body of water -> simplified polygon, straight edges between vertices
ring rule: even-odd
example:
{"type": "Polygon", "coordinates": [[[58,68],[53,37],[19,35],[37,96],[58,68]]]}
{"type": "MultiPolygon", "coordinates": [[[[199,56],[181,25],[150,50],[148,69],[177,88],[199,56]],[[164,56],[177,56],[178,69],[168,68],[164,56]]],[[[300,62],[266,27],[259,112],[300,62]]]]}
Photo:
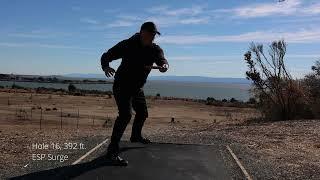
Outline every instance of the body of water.
{"type": "MultiPolygon", "coordinates": [[[[250,97],[249,90],[251,85],[247,84],[241,84],[219,83],[197,82],[182,82],[164,81],[160,81],[152,80],[154,81],[149,81],[145,84],[144,89],[146,95],[151,95],[155,96],[158,92],[162,96],[168,96],[184,98],[190,98],[205,99],[208,97],[212,97],[216,99],[226,99],[235,98],[240,100],[247,101],[250,97]]],[[[64,89],[68,89],[68,84],[56,83],[48,83],[26,82],[15,82],[19,86],[33,88],[41,87],[50,88],[54,88],[58,89],[60,88],[64,89]]],[[[77,88],[82,89],[89,90],[93,90],[112,91],[112,84],[74,84],[77,88]]],[[[14,82],[11,81],[0,81],[0,86],[12,86],[14,82]]]]}

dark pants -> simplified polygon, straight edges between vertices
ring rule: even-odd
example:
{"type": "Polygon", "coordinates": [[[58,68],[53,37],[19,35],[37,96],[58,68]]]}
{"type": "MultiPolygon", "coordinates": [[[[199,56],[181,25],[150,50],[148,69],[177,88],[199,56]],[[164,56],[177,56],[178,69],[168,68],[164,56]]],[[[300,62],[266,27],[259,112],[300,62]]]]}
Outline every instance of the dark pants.
{"type": "Polygon", "coordinates": [[[115,121],[111,138],[111,141],[108,148],[108,153],[115,154],[119,154],[119,143],[122,136],[127,126],[131,119],[132,115],[132,107],[136,113],[135,116],[132,128],[132,132],[131,137],[141,137],[141,133],[143,125],[145,121],[148,116],[148,112],[145,98],[144,93],[142,88],[132,88],[121,84],[115,81],[113,87],[113,92],[118,109],[118,115],[115,121]]]}

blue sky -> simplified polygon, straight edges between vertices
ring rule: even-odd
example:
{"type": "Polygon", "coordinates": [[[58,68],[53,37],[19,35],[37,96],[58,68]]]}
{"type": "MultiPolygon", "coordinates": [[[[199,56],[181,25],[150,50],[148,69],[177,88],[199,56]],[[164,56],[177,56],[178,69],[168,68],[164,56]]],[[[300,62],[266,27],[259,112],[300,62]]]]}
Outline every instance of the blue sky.
{"type": "MultiPolygon", "coordinates": [[[[283,38],[288,42],[288,48],[286,62],[292,75],[298,78],[311,71],[310,68],[320,57],[320,2],[316,0],[290,0],[280,3],[275,0],[233,0],[223,1],[219,0],[150,1],[146,0],[128,1],[114,1],[98,0],[94,1],[74,0],[65,1],[59,0],[30,0],[26,1],[16,0],[1,0],[0,5],[0,73],[7,73],[53,75],[59,75],[71,73],[101,73],[100,62],[100,57],[103,52],[118,42],[129,37],[139,30],[141,24],[145,21],[151,20],[157,24],[163,36],[156,37],[156,42],[164,49],[166,57],[170,64],[170,69],[165,75],[180,75],[222,77],[243,77],[247,68],[243,60],[243,56],[252,41],[268,45],[271,41],[283,38]]],[[[121,60],[113,61],[111,65],[116,68],[121,60]]],[[[151,75],[162,75],[158,72],[154,71],[151,75]]]]}

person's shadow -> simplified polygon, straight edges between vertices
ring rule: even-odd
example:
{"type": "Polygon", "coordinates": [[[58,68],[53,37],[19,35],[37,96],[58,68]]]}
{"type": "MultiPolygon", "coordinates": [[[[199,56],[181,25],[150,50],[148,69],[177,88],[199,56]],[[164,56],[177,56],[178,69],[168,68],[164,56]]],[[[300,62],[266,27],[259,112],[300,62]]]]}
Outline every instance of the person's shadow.
{"type": "MultiPolygon", "coordinates": [[[[111,162],[106,159],[106,155],[105,154],[89,162],[83,163],[82,164],[70,165],[56,168],[32,173],[10,178],[10,179],[15,180],[25,180],[46,179],[46,180],[53,179],[70,179],[78,176],[88,171],[104,166],[114,166],[111,162]]],[[[124,147],[120,149],[120,152],[124,152],[129,150],[132,149],[136,149],[143,148],[145,147],[124,147]]]]}

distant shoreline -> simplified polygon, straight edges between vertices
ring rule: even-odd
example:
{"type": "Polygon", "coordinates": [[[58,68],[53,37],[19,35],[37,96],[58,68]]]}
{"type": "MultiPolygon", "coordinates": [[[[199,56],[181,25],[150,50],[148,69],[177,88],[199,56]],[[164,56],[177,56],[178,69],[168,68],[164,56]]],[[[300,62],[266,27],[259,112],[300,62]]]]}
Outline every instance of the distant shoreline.
{"type": "MultiPolygon", "coordinates": [[[[107,79],[105,75],[101,74],[80,74],[58,75],[44,75],[46,76],[38,75],[32,75],[10,74],[0,74],[0,81],[13,81],[15,80],[21,82],[49,82],[54,83],[58,82],[73,83],[78,83],[76,84],[83,83],[90,84],[94,83],[99,84],[112,84],[113,79],[107,79]]],[[[171,82],[194,83],[212,83],[233,84],[249,84],[253,83],[245,78],[218,77],[192,76],[161,76],[149,76],[147,81],[160,81],[171,82]]]]}
{"type": "Polygon", "coordinates": [[[62,81],[55,82],[49,81],[36,81],[20,80],[6,80],[0,79],[0,81],[5,82],[5,81],[8,82],[25,82],[42,83],[52,83],[69,84],[113,84],[113,82],[111,81],[103,81],[105,82],[97,81],[90,81],[86,82],[80,81],[68,81],[70,80],[62,81]]]}
{"type": "MultiPolygon", "coordinates": [[[[113,92],[112,91],[108,91],[90,90],[76,89],[72,92],[68,90],[51,88],[40,87],[36,88],[31,88],[19,86],[15,85],[14,87],[10,88],[0,87],[0,93],[20,93],[51,94],[59,95],[78,96],[92,96],[103,97],[107,96],[108,98],[112,98],[113,94],[113,92]]],[[[202,103],[208,105],[224,107],[250,108],[255,107],[255,103],[252,102],[248,100],[249,101],[244,101],[233,98],[228,99],[230,100],[224,99],[220,100],[210,97],[205,98],[207,99],[192,98],[184,97],[166,96],[162,96],[159,94],[155,95],[148,95],[144,96],[148,99],[167,100],[178,100],[185,101],[202,103]]]]}
{"type": "MultiPolygon", "coordinates": [[[[144,88],[146,95],[152,95],[161,94],[161,96],[175,97],[188,98],[205,99],[208,97],[213,97],[216,99],[230,99],[233,97],[240,100],[247,101],[251,96],[249,90],[251,86],[246,84],[224,83],[217,83],[195,82],[182,82],[164,81],[152,80],[147,82],[143,88],[144,88]]],[[[49,88],[61,89],[68,90],[68,85],[73,84],[75,85],[77,89],[90,90],[108,91],[112,91],[113,82],[91,82],[73,81],[63,82],[61,81],[57,82],[53,82],[41,81],[43,82],[18,80],[14,81],[11,80],[7,81],[0,80],[0,86],[5,87],[20,86],[30,88],[42,88],[40,87],[49,88]]]]}

